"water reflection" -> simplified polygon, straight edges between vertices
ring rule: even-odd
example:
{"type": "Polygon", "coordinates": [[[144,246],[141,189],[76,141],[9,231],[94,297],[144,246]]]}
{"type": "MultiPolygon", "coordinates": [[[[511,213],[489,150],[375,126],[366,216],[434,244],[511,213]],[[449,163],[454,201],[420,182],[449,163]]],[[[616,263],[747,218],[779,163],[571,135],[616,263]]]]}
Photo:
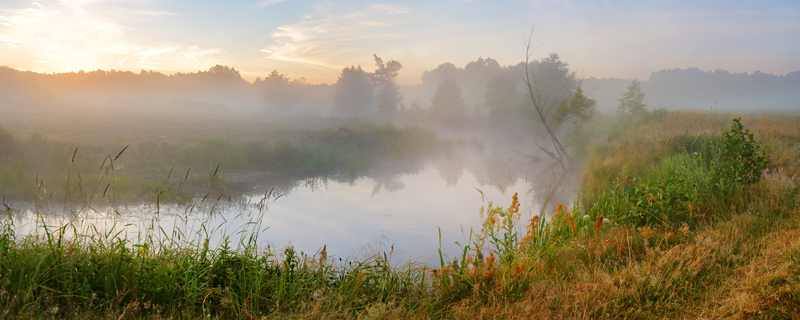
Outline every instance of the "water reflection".
{"type": "MultiPolygon", "coordinates": [[[[520,194],[523,219],[541,213],[546,197],[553,197],[550,186],[556,173],[542,172],[545,168],[525,157],[505,154],[496,156],[475,156],[474,151],[465,148],[434,159],[391,163],[385,163],[379,168],[372,168],[359,174],[337,173],[305,179],[274,181],[265,181],[244,195],[229,201],[219,198],[196,199],[189,205],[143,205],[100,209],[88,208],[66,211],[56,208],[29,208],[15,211],[13,218],[18,234],[43,234],[45,225],[51,230],[66,225],[78,231],[105,237],[115,234],[136,241],[147,239],[158,241],[175,240],[179,246],[190,247],[201,245],[205,237],[209,237],[212,246],[218,246],[228,239],[233,247],[252,240],[261,245],[278,249],[290,245],[310,255],[326,244],[329,256],[345,258],[357,253],[359,249],[380,239],[387,248],[393,246],[398,257],[415,257],[429,263],[438,261],[439,229],[441,233],[444,252],[455,255],[459,249],[454,242],[466,243],[470,228],[480,229],[479,209],[490,200],[499,205],[508,206],[514,193],[520,194]]],[[[569,201],[570,194],[561,199],[552,199],[550,204],[569,201]]]]}
{"type": "MultiPolygon", "coordinates": [[[[442,179],[436,167],[430,166],[419,172],[401,175],[394,178],[402,187],[391,191],[375,192],[381,186],[385,186],[385,181],[363,177],[349,183],[329,179],[325,189],[295,188],[286,196],[274,202],[264,217],[264,224],[270,226],[268,239],[284,245],[290,242],[298,248],[317,248],[326,243],[330,255],[349,256],[354,249],[368,243],[378,236],[385,236],[396,248],[404,251],[408,255],[429,259],[436,257],[438,246],[438,228],[442,229],[442,237],[446,240],[445,249],[455,250],[452,241],[458,240],[463,243],[462,227],[467,233],[470,227],[478,228],[480,222],[479,209],[484,202],[476,188],[481,188],[488,199],[494,199],[497,203],[509,205],[512,189],[525,194],[526,188],[525,180],[518,180],[508,186],[505,193],[493,185],[481,185],[470,172],[463,173],[455,183],[442,179]]],[[[532,206],[531,202],[522,204],[532,206]]]]}

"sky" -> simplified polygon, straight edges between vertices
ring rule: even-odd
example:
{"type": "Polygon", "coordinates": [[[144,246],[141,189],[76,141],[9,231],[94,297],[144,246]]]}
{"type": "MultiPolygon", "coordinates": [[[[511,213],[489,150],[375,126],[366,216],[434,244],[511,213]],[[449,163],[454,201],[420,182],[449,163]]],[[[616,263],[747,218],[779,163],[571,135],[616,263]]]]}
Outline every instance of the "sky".
{"type": "Polygon", "coordinates": [[[515,64],[525,59],[525,40],[533,28],[534,60],[554,51],[583,77],[648,79],[651,72],[664,69],[696,67],[705,70],[723,69],[734,72],[783,74],[800,69],[800,1],[721,1],[507,0],[372,1],[250,0],[209,1],[197,0],[60,0],[50,1],[4,0],[0,3],[0,65],[39,72],[64,72],[82,70],[154,70],[166,73],[199,71],[217,64],[233,67],[250,81],[276,70],[293,78],[303,77],[311,83],[334,83],[344,66],[361,65],[367,72],[374,69],[373,54],[401,62],[404,66],[398,79],[401,84],[419,83],[422,72],[449,61],[460,67],[480,57],[496,59],[501,65],[515,64]]]}

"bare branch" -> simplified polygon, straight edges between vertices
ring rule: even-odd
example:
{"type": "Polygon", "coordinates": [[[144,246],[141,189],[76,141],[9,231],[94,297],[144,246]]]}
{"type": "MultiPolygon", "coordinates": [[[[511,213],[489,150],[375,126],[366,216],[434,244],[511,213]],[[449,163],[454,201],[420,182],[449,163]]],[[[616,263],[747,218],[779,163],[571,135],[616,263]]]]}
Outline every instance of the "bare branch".
{"type": "Polygon", "coordinates": [[[530,59],[533,53],[538,46],[532,50],[532,30],[525,42],[526,47],[525,74],[524,82],[527,86],[529,95],[533,106],[533,117],[542,123],[552,141],[555,151],[555,153],[548,150],[539,145],[537,140],[535,141],[538,147],[552,158],[559,162],[560,166],[566,171],[571,171],[574,162],[561,142],[554,132],[554,126],[552,121],[548,122],[548,118],[552,120],[551,112],[561,102],[557,100],[548,107],[547,101],[550,97],[545,97],[543,101],[535,81],[536,79],[534,72],[530,67],[530,59]]]}

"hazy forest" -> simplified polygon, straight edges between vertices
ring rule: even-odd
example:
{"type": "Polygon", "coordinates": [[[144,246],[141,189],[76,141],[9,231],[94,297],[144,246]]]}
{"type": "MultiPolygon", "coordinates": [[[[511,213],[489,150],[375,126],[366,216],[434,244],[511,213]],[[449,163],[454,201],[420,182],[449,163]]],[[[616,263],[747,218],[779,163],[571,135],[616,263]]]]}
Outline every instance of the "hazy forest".
{"type": "Polygon", "coordinates": [[[780,75],[691,68],[654,71],[647,80],[584,78],[555,52],[537,58],[529,39],[527,60],[505,66],[482,56],[462,67],[446,62],[422,73],[418,84],[399,84],[404,62],[373,55],[374,64],[343,66],[336,82],[316,84],[276,70],[248,82],[233,66],[216,65],[196,72],[94,70],[62,73],[39,73],[0,66],[0,195],[4,199],[0,227],[0,318],[229,319],[298,318],[387,319],[714,318],[779,319],[800,317],[800,70],[780,75]]]}

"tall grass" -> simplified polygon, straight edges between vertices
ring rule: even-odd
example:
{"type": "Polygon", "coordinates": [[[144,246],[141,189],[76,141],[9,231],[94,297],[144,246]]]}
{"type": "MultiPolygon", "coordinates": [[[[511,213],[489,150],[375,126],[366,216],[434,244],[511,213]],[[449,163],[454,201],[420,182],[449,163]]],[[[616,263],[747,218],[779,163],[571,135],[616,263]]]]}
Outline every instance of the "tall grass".
{"type": "Polygon", "coordinates": [[[433,131],[416,127],[400,128],[389,125],[363,125],[356,127],[342,127],[334,131],[311,132],[302,140],[285,140],[272,142],[256,141],[238,141],[221,139],[201,140],[181,145],[145,143],[125,146],[121,145],[88,146],[70,142],[54,141],[35,135],[21,140],[0,128],[0,193],[11,199],[31,200],[35,190],[46,190],[66,202],[85,196],[79,192],[97,193],[94,189],[109,186],[114,198],[110,202],[141,200],[187,202],[189,197],[210,191],[227,194],[234,193],[237,184],[225,182],[222,173],[245,172],[266,172],[276,177],[304,178],[339,172],[357,175],[384,161],[406,161],[411,159],[428,157],[452,148],[453,143],[439,139],[433,131]],[[182,180],[162,178],[179,172],[191,172],[182,180]],[[155,189],[164,192],[159,199],[150,199],[155,189]],[[120,158],[118,152],[124,148],[127,156],[120,158]]]}
{"type": "MultiPolygon", "coordinates": [[[[736,317],[792,318],[800,308],[800,239],[797,231],[800,226],[800,126],[777,118],[740,121],[757,133],[752,137],[741,127],[708,113],[674,112],[613,138],[594,141],[581,192],[571,205],[545,203],[546,212],[530,217],[521,212],[518,194],[506,208],[490,202],[481,209],[482,228],[470,232],[457,257],[439,256],[438,268],[430,269],[412,260],[396,263],[392,247],[380,246],[365,256],[336,259],[328,257],[325,245],[315,254],[259,245],[260,220],[256,218],[242,232],[200,222],[201,227],[163,230],[155,220],[133,239],[124,233],[125,225],[103,229],[80,223],[79,219],[48,227],[42,214],[39,232],[22,236],[9,217],[0,222],[0,309],[2,317],[47,318],[91,317],[114,318],[412,318],[703,318],[736,317]],[[738,144],[754,152],[726,152],[726,133],[732,133],[738,144]],[[676,129],[685,122],[696,124],[676,129]]],[[[72,198],[96,201],[104,182],[120,167],[91,177],[76,166],[71,182],[83,189],[70,193],[72,198]]],[[[187,202],[186,212],[197,210],[209,215],[229,201],[205,195],[187,202]]],[[[157,194],[186,182],[184,169],[172,173],[150,192],[157,194]]],[[[267,194],[254,208],[265,211],[277,194],[267,194]]],[[[154,198],[157,220],[171,217],[157,208],[161,197],[154,198]]],[[[187,224],[189,218],[174,217],[187,224]]]]}

